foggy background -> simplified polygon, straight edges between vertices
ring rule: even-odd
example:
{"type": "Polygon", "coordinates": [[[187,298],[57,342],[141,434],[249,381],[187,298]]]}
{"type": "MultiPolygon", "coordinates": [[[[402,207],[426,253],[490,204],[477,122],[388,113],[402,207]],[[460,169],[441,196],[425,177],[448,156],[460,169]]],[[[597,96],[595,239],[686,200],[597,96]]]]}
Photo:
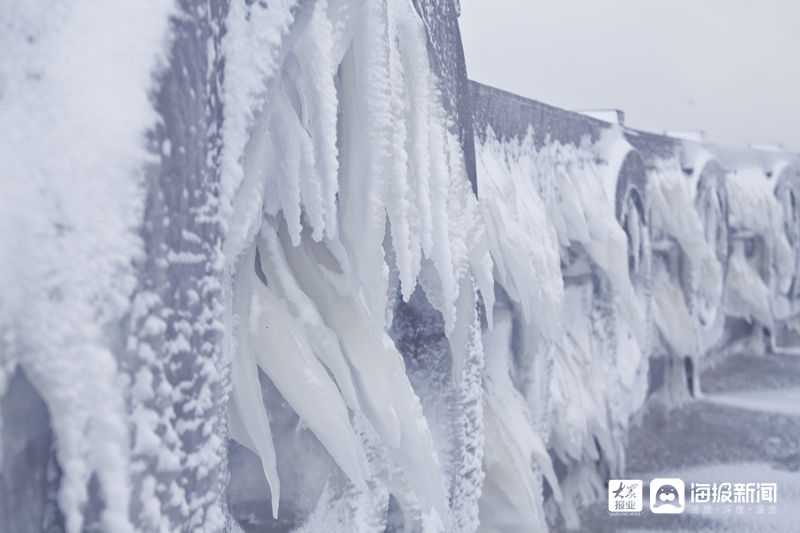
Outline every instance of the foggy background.
{"type": "Polygon", "coordinates": [[[800,2],[789,0],[463,0],[460,22],[469,78],[566,109],[617,108],[625,111],[627,126],[650,131],[704,129],[708,140],[731,145],[745,146],[749,143],[780,143],[792,151],[800,151],[800,2]]]}

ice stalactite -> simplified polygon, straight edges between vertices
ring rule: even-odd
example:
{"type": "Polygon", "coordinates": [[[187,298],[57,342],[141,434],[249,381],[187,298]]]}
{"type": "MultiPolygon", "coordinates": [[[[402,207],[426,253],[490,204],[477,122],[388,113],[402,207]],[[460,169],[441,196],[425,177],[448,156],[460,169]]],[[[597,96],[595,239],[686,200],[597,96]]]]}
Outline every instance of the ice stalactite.
{"type": "MultiPolygon", "coordinates": [[[[795,273],[775,286],[776,291],[773,295],[772,304],[773,313],[783,325],[788,327],[788,331],[800,331],[800,214],[797,207],[800,200],[800,174],[797,163],[792,164],[786,161],[781,161],[772,169],[772,178],[775,182],[774,187],[774,194],[782,209],[784,225],[784,230],[788,243],[792,250],[794,266],[791,270],[795,273]]],[[[780,350],[782,345],[788,346],[790,344],[780,339],[781,333],[776,331],[776,342],[774,346],[780,350]]]]}
{"type": "Polygon", "coordinates": [[[500,140],[489,127],[483,139],[476,139],[479,190],[484,217],[487,221],[497,281],[508,297],[500,331],[486,331],[485,417],[494,434],[486,436],[486,476],[482,512],[489,524],[498,519],[507,527],[521,527],[533,523],[543,524],[546,516],[542,491],[546,477],[552,499],[560,508],[568,525],[576,526],[578,507],[599,491],[604,473],[595,470],[595,463],[605,464],[606,472],[619,472],[625,462],[621,444],[630,417],[644,400],[646,368],[645,353],[646,321],[629,273],[629,249],[650,245],[645,235],[631,245],[615,215],[616,177],[612,175],[610,187],[603,176],[620,172],[621,163],[596,164],[606,145],[546,143],[537,149],[531,128],[524,137],[500,140]],[[567,476],[558,480],[548,450],[567,468],[567,476]],[[537,467],[524,469],[519,465],[532,461],[537,467]],[[507,327],[515,332],[502,334],[507,327]]]}
{"type": "MultiPolygon", "coordinates": [[[[490,130],[487,142],[477,143],[478,187],[482,213],[488,227],[490,247],[495,263],[495,278],[511,302],[497,306],[494,328],[484,332],[486,367],[483,378],[485,439],[484,468],[486,475],[481,503],[482,528],[546,526],[542,497],[543,485],[541,471],[548,472],[550,485],[557,494],[559,489],[544,442],[525,398],[512,381],[517,366],[512,355],[512,315],[507,306],[513,306],[523,315],[518,326],[546,332],[547,338],[556,338],[561,326],[556,320],[563,296],[563,283],[559,266],[559,245],[555,228],[549,220],[547,209],[540,193],[531,154],[516,144],[499,142],[490,130]]],[[[520,363],[526,368],[538,368],[545,355],[527,347],[526,358],[520,363]]]]}
{"type": "MultiPolygon", "coordinates": [[[[331,456],[352,485],[339,483],[335,469],[319,491],[324,500],[336,489],[345,500],[363,499],[367,492],[383,486],[406,520],[436,529],[475,515],[479,481],[454,482],[480,475],[465,453],[481,453],[463,440],[453,448],[433,437],[399,351],[387,334],[393,312],[389,296],[397,286],[404,302],[421,286],[435,313],[440,313],[449,350],[451,394],[463,407],[455,414],[470,428],[481,420],[474,390],[476,359],[474,282],[480,290],[490,323],[493,298],[492,266],[485,227],[465,173],[463,154],[443,108],[437,79],[428,63],[426,34],[418,15],[408,2],[321,2],[299,10],[288,4],[232,4],[225,43],[230,65],[227,69],[223,195],[230,193],[228,232],[224,247],[232,280],[231,342],[233,398],[231,434],[258,453],[271,490],[274,516],[287,519],[279,504],[284,485],[275,467],[278,442],[285,438],[276,432],[263,380],[267,378],[319,444],[331,456]],[[444,474],[439,451],[461,456],[444,474]],[[255,47],[261,51],[257,69],[244,70],[255,47]],[[451,517],[450,506],[463,509],[451,517]],[[464,501],[451,502],[451,492],[464,501]],[[313,410],[323,403],[330,411],[313,410]]],[[[313,508],[289,501],[293,521],[313,516],[313,508]]]]}
{"type": "Polygon", "coordinates": [[[484,376],[484,400],[485,448],[484,467],[486,478],[481,501],[481,530],[490,531],[498,529],[506,531],[517,530],[521,531],[532,528],[547,529],[542,497],[545,476],[557,502],[561,499],[559,485],[544,441],[535,427],[525,399],[512,382],[511,377],[513,363],[512,344],[512,316],[509,310],[497,307],[494,328],[484,332],[484,347],[486,351],[486,368],[484,376]]]}
{"type": "MultiPolygon", "coordinates": [[[[784,231],[791,247],[794,251],[795,261],[800,261],[800,213],[798,213],[797,205],[800,200],[800,173],[795,166],[781,161],[772,172],[775,180],[774,193],[782,209],[784,224],[784,231]]],[[[798,290],[797,283],[794,290],[798,290]]]]}
{"type": "Polygon", "coordinates": [[[579,186],[583,193],[597,199],[593,204],[585,203],[587,209],[593,216],[587,220],[593,233],[593,245],[584,245],[595,263],[603,269],[610,284],[621,300],[619,308],[630,335],[638,346],[634,351],[623,351],[634,358],[626,361],[623,366],[636,369],[642,357],[650,348],[649,280],[652,264],[650,234],[650,202],[643,159],[615,127],[604,133],[595,150],[599,152],[603,162],[594,169],[590,164],[582,175],[590,177],[579,186]],[[597,187],[602,186],[603,194],[597,187]]]}
{"type": "Polygon", "coordinates": [[[728,176],[727,183],[730,205],[730,224],[734,231],[739,230],[749,231],[761,236],[764,240],[769,252],[770,262],[769,268],[775,277],[775,283],[779,287],[784,285],[786,279],[791,277],[793,265],[792,252],[784,226],[784,212],[773,192],[774,183],[764,183],[766,176],[758,170],[744,168],[728,176]]]}
{"type": "Polygon", "coordinates": [[[772,299],[771,294],[789,285],[794,275],[795,255],[788,240],[784,222],[784,214],[778,199],[773,193],[774,184],[769,182],[763,172],[755,168],[742,168],[728,176],[726,181],[730,208],[730,226],[733,232],[734,241],[728,282],[726,286],[726,310],[731,314],[754,320],[768,327],[773,325],[772,299]]]}
{"type": "MultiPolygon", "coordinates": [[[[431,306],[422,288],[418,288],[407,303],[398,300],[394,310],[390,333],[404,359],[409,379],[422,405],[423,413],[431,430],[434,444],[448,489],[450,510],[447,522],[449,530],[475,530],[478,525],[478,504],[483,483],[482,459],[484,451],[484,429],[482,376],[484,357],[484,351],[481,339],[481,321],[476,304],[476,292],[468,279],[460,295],[458,327],[465,325],[465,335],[446,335],[443,316],[431,306]],[[461,361],[462,369],[458,374],[454,368],[457,360],[461,361]]],[[[405,521],[405,528],[410,527],[414,522],[405,521]]]]}
{"type": "Polygon", "coordinates": [[[692,271],[694,290],[702,290],[707,292],[707,298],[713,301],[721,299],[722,283],[722,268],[717,258],[713,247],[716,243],[706,238],[706,228],[695,206],[694,195],[690,188],[692,183],[682,172],[676,160],[672,165],[664,162],[662,167],[649,173],[653,212],[653,227],[662,230],[667,237],[675,240],[688,259],[692,271]],[[683,216],[675,216],[676,212],[680,212],[683,216]]]}
{"type": "MultiPolygon", "coordinates": [[[[349,399],[349,407],[355,410],[358,406],[349,369],[332,332],[324,328],[323,322],[312,303],[289,273],[287,262],[280,248],[273,228],[268,227],[259,237],[260,264],[269,285],[265,286],[256,276],[253,253],[246,255],[245,268],[237,273],[234,295],[246,299],[236,313],[239,320],[237,337],[242,345],[241,349],[253,351],[249,356],[242,354],[245,361],[253,359],[275,385],[283,397],[331,454],[342,469],[359,489],[365,490],[366,458],[350,423],[345,397],[349,399]],[[337,378],[335,383],[328,375],[326,368],[337,378]],[[318,409],[318,405],[326,405],[325,411],[318,409]],[[294,316],[289,308],[289,304],[298,316],[294,316]]],[[[277,485],[273,504],[276,515],[279,496],[277,485]]],[[[270,463],[271,455],[268,449],[267,456],[261,454],[262,462],[270,463]]],[[[251,427],[249,413],[243,419],[246,428],[251,427]]],[[[248,375],[258,377],[251,365],[248,375]]]]}
{"type": "Polygon", "coordinates": [[[560,507],[565,523],[573,529],[579,525],[578,509],[595,498],[602,490],[602,480],[623,471],[625,462],[624,449],[625,435],[632,416],[644,402],[646,383],[647,361],[639,359],[632,368],[620,363],[617,354],[629,350],[636,357],[643,357],[637,346],[624,346],[629,335],[621,325],[621,316],[613,300],[608,299],[608,281],[570,285],[567,289],[562,319],[566,325],[565,339],[554,346],[550,407],[552,424],[549,446],[564,471],[561,486],[563,497],[560,507]]]}
{"type": "Polygon", "coordinates": [[[698,353],[697,336],[697,326],[685,299],[683,288],[677,278],[672,275],[665,265],[660,264],[655,268],[653,290],[654,320],[659,329],[660,334],[667,346],[671,356],[680,358],[688,356],[697,357],[698,353]]]}
{"type": "MultiPolygon", "coordinates": [[[[747,242],[736,242],[733,247],[731,255],[728,280],[726,287],[726,311],[733,316],[741,316],[749,320],[754,320],[765,326],[773,326],[772,314],[770,310],[770,290],[761,273],[760,269],[749,261],[747,255],[747,242]]],[[[753,248],[757,245],[749,244],[753,248]]]]}
{"type": "Polygon", "coordinates": [[[415,12],[403,3],[391,2],[374,4],[318,2],[313,9],[298,10],[295,21],[288,6],[283,19],[270,12],[282,7],[232,5],[227,39],[229,83],[226,87],[226,134],[224,188],[247,190],[248,194],[237,194],[232,206],[222,211],[234,213],[225,248],[228,257],[236,257],[257,226],[260,205],[270,214],[284,213],[294,245],[298,243],[302,212],[316,241],[324,235],[341,240],[352,257],[352,283],[361,283],[372,315],[378,320],[386,305],[385,287],[388,274],[381,252],[387,218],[404,297],[409,298],[425,257],[434,264],[440,297],[437,302],[452,330],[459,279],[473,267],[485,298],[491,298],[489,257],[474,198],[460,190],[464,169],[460,147],[449,131],[433,73],[428,65],[425,32],[415,12]],[[271,61],[259,61],[260,68],[238,75],[252,55],[252,47],[259,47],[271,61]],[[327,76],[300,68],[311,61],[315,64],[330,62],[327,76]],[[286,22],[268,32],[259,27],[269,20],[286,22]],[[337,139],[337,112],[342,116],[337,139]],[[312,33],[312,26],[331,30],[312,33]],[[336,153],[342,168],[337,175],[336,153]]]}
{"type": "MultiPolygon", "coordinates": [[[[658,250],[653,285],[654,322],[659,331],[666,357],[673,357],[681,366],[684,357],[690,357],[693,362],[692,368],[700,368],[702,355],[712,342],[708,332],[720,318],[724,278],[722,261],[727,261],[727,233],[723,234],[725,250],[717,251],[719,224],[725,224],[725,206],[719,196],[718,183],[710,183],[719,177],[704,171],[709,160],[701,155],[699,167],[691,178],[684,175],[678,158],[655,160],[648,174],[652,201],[654,244],[658,250]]],[[[682,377],[676,381],[668,381],[662,399],[668,402],[676,398],[686,399],[687,394],[680,394],[686,387],[686,379],[682,377]]],[[[698,379],[694,375],[692,395],[700,394],[698,379]]]]}
{"type": "Polygon", "coordinates": [[[690,185],[694,198],[694,205],[700,217],[705,241],[719,264],[719,271],[710,277],[691,275],[691,288],[690,303],[699,331],[699,350],[701,355],[705,355],[717,345],[724,332],[725,315],[724,310],[724,290],[726,282],[730,257],[729,228],[729,205],[727,189],[725,182],[726,172],[719,161],[703,150],[696,159],[690,181],[690,185]]]}
{"type": "Polygon", "coordinates": [[[479,166],[479,194],[483,216],[487,223],[491,250],[494,261],[497,281],[515,302],[519,303],[526,321],[551,334],[556,334],[557,326],[553,311],[559,309],[563,295],[563,281],[561,276],[558,236],[535,178],[537,172],[534,159],[526,156],[521,146],[501,144],[490,130],[487,142],[478,145],[477,162],[479,166]]]}

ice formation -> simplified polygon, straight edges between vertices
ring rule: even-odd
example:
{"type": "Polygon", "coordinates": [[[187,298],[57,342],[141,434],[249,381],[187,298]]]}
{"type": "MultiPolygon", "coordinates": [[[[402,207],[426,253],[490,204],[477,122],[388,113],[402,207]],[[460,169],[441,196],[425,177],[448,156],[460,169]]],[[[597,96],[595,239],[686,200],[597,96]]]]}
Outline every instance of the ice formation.
{"type": "Polygon", "coordinates": [[[730,225],[734,232],[746,232],[747,242],[736,242],[732,253],[733,275],[730,296],[731,311],[753,318],[766,325],[771,324],[770,294],[774,292],[780,294],[788,291],[796,272],[796,253],[790,246],[784,220],[784,211],[773,191],[774,183],[767,183],[768,178],[756,168],[743,168],[732,174],[727,181],[730,206],[730,225]],[[747,256],[754,257],[752,248],[763,246],[764,255],[750,262],[747,256]]]}
{"type": "MultiPolygon", "coordinates": [[[[628,239],[616,214],[617,176],[631,147],[611,131],[595,144],[584,139],[579,144],[548,142],[537,148],[530,124],[524,136],[500,139],[490,127],[477,141],[478,190],[486,219],[502,221],[490,225],[490,246],[495,260],[496,282],[508,296],[514,320],[507,318],[505,328],[518,329],[504,342],[488,331],[493,340],[486,347],[488,370],[491,359],[509,360],[507,364],[486,379],[487,384],[514,382],[528,402],[519,408],[515,393],[504,391],[506,416],[497,431],[502,434],[503,425],[537,466],[533,469],[520,470],[515,445],[486,439],[486,454],[496,463],[487,470],[487,486],[529,495],[527,502],[506,494],[505,509],[488,496],[486,505],[494,504],[487,517],[504,516],[497,528],[545,526],[544,500],[529,496],[543,490],[542,472],[569,525],[577,525],[577,506],[599,492],[603,474],[593,470],[601,455],[612,472],[624,463],[619,437],[629,418],[644,399],[646,360],[642,347],[649,333],[641,320],[648,313],[641,305],[628,269],[628,239]],[[545,441],[560,465],[568,465],[569,475],[558,482],[545,441]],[[504,479],[512,471],[526,490],[514,489],[513,480],[504,479]],[[633,319],[623,323],[623,315],[633,319]],[[509,503],[517,514],[509,513],[509,503]]],[[[647,243],[644,237],[630,245],[638,252],[647,243]]],[[[641,256],[634,252],[634,263],[641,256]]]]}
{"type": "Polygon", "coordinates": [[[3,297],[0,306],[0,396],[21,371],[48,406],[60,479],[56,498],[66,532],[82,531],[90,487],[106,502],[98,519],[106,530],[133,531],[129,515],[129,432],[124,377],[118,372],[120,349],[110,341],[128,310],[136,278],[130,261],[143,253],[135,225],[142,218],[144,169],[152,160],[145,147],[145,132],[158,118],[148,98],[152,77],[164,61],[170,3],[116,5],[85,2],[20,3],[0,10],[2,61],[0,76],[0,150],[3,160],[0,243],[4,256],[0,270],[3,297]]]}
{"type": "Polygon", "coordinates": [[[707,357],[738,334],[752,340],[795,328],[800,305],[800,175],[797,155],[733,150],[638,132],[466,81],[454,1],[360,0],[157,2],[146,7],[55,1],[1,10],[0,149],[7,178],[0,180],[0,244],[7,254],[0,266],[0,530],[141,531],[531,531],[559,524],[578,529],[580,508],[602,496],[605,479],[624,473],[627,427],[656,400],[671,404],[702,392],[697,377],[707,357]]]}
{"type": "MultiPolygon", "coordinates": [[[[241,153],[225,156],[243,163],[222,177],[234,184],[233,215],[224,246],[233,273],[234,341],[231,352],[233,405],[247,433],[241,440],[257,452],[270,484],[273,513],[278,518],[280,497],[271,432],[255,369],[260,368],[360,493],[384,480],[375,469],[389,472],[395,496],[419,511],[404,509],[408,520],[444,525],[451,520],[446,490],[453,480],[445,479],[421,405],[406,375],[403,358],[387,335],[395,289],[406,303],[420,282],[426,298],[442,316],[452,356],[452,381],[458,384],[466,371],[474,308],[473,285],[478,286],[491,323],[493,284],[486,228],[465,174],[461,145],[450,131],[435,77],[429,66],[424,26],[410,3],[318,3],[277,40],[281,69],[264,70],[251,94],[260,94],[264,103],[232,100],[233,121],[239,121],[237,104],[257,109],[240,134],[247,137],[241,153]],[[387,459],[369,469],[365,447],[378,446],[387,459]],[[373,434],[361,435],[350,425],[349,414],[363,418],[373,434]],[[329,404],[330,411],[313,408],[329,404]]],[[[247,62],[261,17],[277,20],[255,5],[229,14],[238,30],[227,37],[232,65],[247,62]]],[[[242,91],[235,77],[230,93],[242,91]]]]}
{"type": "MultiPolygon", "coordinates": [[[[679,361],[686,357],[691,357],[693,370],[702,366],[701,358],[718,338],[722,315],[722,293],[728,259],[726,226],[727,202],[719,188],[721,184],[715,181],[718,176],[710,171],[717,164],[704,152],[697,156],[695,169],[689,179],[684,175],[679,158],[659,159],[648,174],[652,200],[654,245],[657,250],[653,279],[654,320],[665,356],[679,361]],[[720,238],[724,242],[723,249],[717,249],[720,238]],[[721,227],[725,231],[718,236],[721,227]]],[[[700,395],[698,372],[692,372],[692,395],[700,395]]],[[[683,381],[679,373],[678,388],[683,381]]]]}

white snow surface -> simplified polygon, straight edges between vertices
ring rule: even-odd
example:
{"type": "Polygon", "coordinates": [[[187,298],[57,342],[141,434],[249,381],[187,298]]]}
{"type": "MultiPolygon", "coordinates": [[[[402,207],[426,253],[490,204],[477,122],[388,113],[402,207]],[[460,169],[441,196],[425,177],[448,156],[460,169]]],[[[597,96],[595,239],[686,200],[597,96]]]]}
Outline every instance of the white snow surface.
{"type": "Polygon", "coordinates": [[[48,406],[63,474],[58,500],[69,532],[81,532],[89,478],[96,475],[105,504],[101,524],[109,531],[133,531],[128,516],[129,491],[128,474],[129,433],[125,408],[125,388],[108,335],[127,310],[134,283],[132,261],[142,250],[136,231],[142,217],[144,168],[152,160],[145,148],[145,134],[158,120],[148,98],[158,66],[165,64],[171,0],[121,4],[86,0],[17,2],[0,9],[0,156],[3,161],[0,182],[0,291],[3,295],[0,305],[0,393],[16,364],[20,366],[48,406]]]}
{"type": "Polygon", "coordinates": [[[758,390],[732,393],[721,393],[705,395],[703,400],[723,405],[760,412],[771,413],[777,413],[795,416],[800,416],[800,388],[792,388],[790,389],[758,390]]]}

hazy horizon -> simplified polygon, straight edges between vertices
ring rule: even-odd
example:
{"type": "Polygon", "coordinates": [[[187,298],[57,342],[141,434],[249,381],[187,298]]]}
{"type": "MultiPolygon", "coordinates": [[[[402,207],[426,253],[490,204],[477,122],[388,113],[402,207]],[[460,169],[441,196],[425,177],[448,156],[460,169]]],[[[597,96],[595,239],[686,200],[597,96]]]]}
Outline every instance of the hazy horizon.
{"type": "Polygon", "coordinates": [[[668,130],[704,130],[709,141],[745,147],[748,143],[779,143],[789,150],[800,152],[800,74],[795,53],[800,49],[800,4],[785,0],[750,1],[738,0],[650,0],[616,0],[612,3],[587,0],[540,1],[532,0],[462,0],[461,28],[469,78],[567,109],[619,108],[625,112],[627,126],[659,133],[668,130]]]}

